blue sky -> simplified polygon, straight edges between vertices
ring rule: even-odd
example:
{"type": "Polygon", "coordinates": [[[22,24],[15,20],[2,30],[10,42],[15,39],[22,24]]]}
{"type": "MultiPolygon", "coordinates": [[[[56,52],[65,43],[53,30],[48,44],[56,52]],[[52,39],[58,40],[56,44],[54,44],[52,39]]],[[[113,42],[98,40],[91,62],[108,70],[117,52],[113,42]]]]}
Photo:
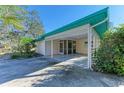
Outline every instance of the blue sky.
{"type": "Polygon", "coordinates": [[[103,6],[99,5],[93,6],[95,5],[90,6],[82,5],[83,6],[76,5],[78,6],[72,5],[74,6],[70,5],[67,6],[63,5],[64,6],[57,5],[59,6],[55,5],[53,6],[47,5],[49,6],[42,6],[44,5],[39,6],[35,5],[37,6],[29,6],[29,9],[32,10],[37,10],[40,16],[40,19],[43,24],[44,28],[44,29],[46,33],[54,30],[60,27],[76,20],[84,17],[90,14],[100,10],[101,9],[108,7],[109,7],[110,23],[111,21],[113,25],[116,26],[119,24],[124,23],[124,6],[103,6]]]}

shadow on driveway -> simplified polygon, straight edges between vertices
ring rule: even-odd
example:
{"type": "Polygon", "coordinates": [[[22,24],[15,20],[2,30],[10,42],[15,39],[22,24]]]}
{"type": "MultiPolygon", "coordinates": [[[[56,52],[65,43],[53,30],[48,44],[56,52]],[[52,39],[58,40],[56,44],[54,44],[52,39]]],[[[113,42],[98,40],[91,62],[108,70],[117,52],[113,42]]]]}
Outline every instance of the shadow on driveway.
{"type": "Polygon", "coordinates": [[[48,66],[50,66],[54,64],[50,64],[45,58],[40,58],[41,57],[37,58],[24,59],[16,60],[3,60],[3,62],[1,62],[0,63],[0,85],[7,82],[12,80],[21,78],[26,77],[28,76],[25,76],[25,75],[35,72],[48,66]],[[4,61],[5,61],[6,61],[5,64],[4,61]]]}
{"type": "Polygon", "coordinates": [[[115,75],[104,74],[102,73],[92,71],[85,69],[83,69],[82,65],[83,61],[87,61],[86,60],[80,61],[82,62],[75,60],[68,60],[58,63],[54,62],[56,61],[51,59],[45,58],[32,58],[32,59],[14,60],[8,60],[8,62],[4,63],[0,63],[0,86],[13,86],[20,87],[18,86],[25,87],[23,86],[28,87],[113,87],[124,86],[124,77],[119,77],[115,75]],[[53,64],[52,62],[53,60],[53,64]]]}

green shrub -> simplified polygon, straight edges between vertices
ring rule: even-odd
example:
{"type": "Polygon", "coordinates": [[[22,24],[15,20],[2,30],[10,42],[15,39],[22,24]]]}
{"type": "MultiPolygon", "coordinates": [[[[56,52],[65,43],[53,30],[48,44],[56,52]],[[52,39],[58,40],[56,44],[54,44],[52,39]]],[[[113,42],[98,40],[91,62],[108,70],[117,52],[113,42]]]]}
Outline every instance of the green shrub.
{"type": "Polygon", "coordinates": [[[124,75],[124,25],[121,25],[117,28],[115,28],[111,31],[107,31],[104,36],[105,37],[101,40],[101,44],[99,48],[94,52],[93,65],[92,65],[94,70],[97,71],[103,72],[116,74],[119,75],[124,75]]]}
{"type": "Polygon", "coordinates": [[[12,57],[12,58],[16,59],[17,58],[24,58],[33,57],[35,54],[35,44],[33,43],[31,38],[29,38],[23,37],[20,41],[20,45],[16,47],[14,47],[14,51],[12,57]]]}
{"type": "Polygon", "coordinates": [[[20,58],[19,54],[14,53],[11,57],[13,59],[15,59],[20,58]]]}
{"type": "Polygon", "coordinates": [[[21,45],[24,45],[29,43],[32,42],[33,39],[32,38],[22,37],[20,41],[21,45]]]}

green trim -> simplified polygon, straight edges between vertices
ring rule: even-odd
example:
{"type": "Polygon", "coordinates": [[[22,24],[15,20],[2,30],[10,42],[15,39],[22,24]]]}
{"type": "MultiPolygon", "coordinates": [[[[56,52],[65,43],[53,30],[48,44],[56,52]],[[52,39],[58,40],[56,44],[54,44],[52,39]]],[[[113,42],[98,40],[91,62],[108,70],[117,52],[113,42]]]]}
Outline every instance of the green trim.
{"type": "MultiPolygon", "coordinates": [[[[67,31],[74,28],[87,24],[90,24],[92,26],[102,21],[108,17],[108,8],[109,7],[105,8],[92,14],[78,20],[64,26],[48,33],[44,34],[39,37],[37,37],[39,38],[35,40],[38,41],[46,39],[44,38],[46,37],[57,34],[63,32],[67,31]]],[[[109,19],[108,21],[101,24],[95,27],[94,28],[96,32],[97,32],[101,39],[103,36],[104,32],[108,30],[108,25],[109,21],[108,23],[109,19]]]]}

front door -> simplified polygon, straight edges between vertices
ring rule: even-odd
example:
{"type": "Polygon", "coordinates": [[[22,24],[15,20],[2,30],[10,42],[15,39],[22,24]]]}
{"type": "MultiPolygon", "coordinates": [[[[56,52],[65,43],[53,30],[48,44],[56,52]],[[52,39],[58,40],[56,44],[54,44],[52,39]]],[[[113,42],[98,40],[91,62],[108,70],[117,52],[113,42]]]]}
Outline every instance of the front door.
{"type": "Polygon", "coordinates": [[[59,49],[60,53],[61,54],[72,54],[76,53],[76,41],[72,40],[60,40],[60,51],[59,49]]]}
{"type": "Polygon", "coordinates": [[[59,48],[59,52],[60,54],[64,54],[64,44],[63,40],[60,40],[59,48]]]}
{"type": "Polygon", "coordinates": [[[72,47],[73,43],[72,40],[68,40],[68,54],[72,54],[73,52],[73,45],[72,47]]]}
{"type": "Polygon", "coordinates": [[[67,51],[67,40],[64,40],[64,54],[68,54],[67,51]]]}
{"type": "Polygon", "coordinates": [[[76,51],[76,41],[73,41],[73,46],[72,44],[73,48],[72,50],[75,55],[76,51]]]}

